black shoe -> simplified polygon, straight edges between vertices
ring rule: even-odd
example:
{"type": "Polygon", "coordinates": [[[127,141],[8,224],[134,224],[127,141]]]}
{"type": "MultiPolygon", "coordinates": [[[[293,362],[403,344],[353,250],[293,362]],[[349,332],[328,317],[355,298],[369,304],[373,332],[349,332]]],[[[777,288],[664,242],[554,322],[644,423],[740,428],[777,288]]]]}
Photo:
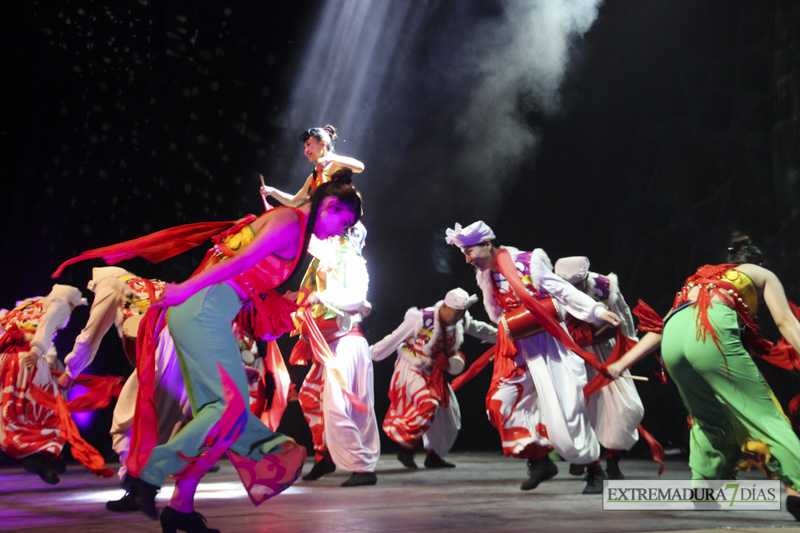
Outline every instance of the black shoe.
{"type": "Polygon", "coordinates": [[[302,479],[306,481],[312,481],[318,479],[324,475],[332,473],[336,470],[336,465],[332,462],[322,459],[314,464],[312,468],[306,475],[302,476],[302,479]]]}
{"type": "Polygon", "coordinates": [[[625,478],[619,467],[619,456],[616,456],[612,458],[607,458],[606,463],[606,472],[608,479],[617,480],[624,480],[625,478]]]}
{"type": "Polygon", "coordinates": [[[349,487],[367,485],[375,485],[377,482],[377,475],[373,472],[353,472],[350,478],[341,484],[342,487],[349,487]]]}
{"type": "Polygon", "coordinates": [[[62,474],[66,472],[66,462],[62,459],[57,459],[49,462],[48,468],[52,470],[56,475],[62,474]]]}
{"type": "Polygon", "coordinates": [[[585,469],[584,465],[580,465],[572,463],[571,462],[569,469],[569,474],[573,476],[583,476],[584,474],[585,469]]]}
{"type": "Polygon", "coordinates": [[[410,469],[417,469],[418,467],[414,460],[414,454],[412,450],[402,449],[397,453],[397,459],[406,467],[410,469]]]}
{"type": "Polygon", "coordinates": [[[587,484],[583,491],[583,494],[602,494],[603,490],[603,480],[608,479],[608,477],[603,469],[599,466],[593,466],[587,467],[586,480],[587,484]]]}
{"type": "Polygon", "coordinates": [[[106,507],[109,511],[116,512],[128,512],[141,510],[132,492],[128,491],[123,497],[118,500],[114,500],[106,502],[106,507]]]}
{"type": "Polygon", "coordinates": [[[456,465],[447,461],[443,459],[434,452],[429,452],[426,457],[424,463],[425,468],[435,469],[440,468],[455,468],[456,465]]]}
{"type": "Polygon", "coordinates": [[[161,488],[127,474],[126,479],[127,484],[131,487],[130,490],[134,497],[135,501],[138,505],[140,510],[147,516],[153,520],[158,520],[159,516],[155,504],[155,497],[161,488]]]}
{"type": "Polygon", "coordinates": [[[520,488],[525,491],[534,489],[542,482],[550,479],[558,473],[557,467],[550,458],[545,456],[544,458],[537,460],[528,460],[528,473],[529,479],[522,483],[520,488]]]}
{"type": "Polygon", "coordinates": [[[161,514],[160,520],[163,533],[174,533],[178,530],[184,531],[188,533],[220,533],[220,530],[208,528],[206,524],[206,519],[198,512],[185,513],[178,511],[168,505],[164,509],[161,514]]]}
{"type": "Polygon", "coordinates": [[[42,455],[36,454],[32,454],[22,460],[23,467],[26,471],[37,474],[44,481],[49,484],[54,485],[60,481],[55,469],[51,465],[42,455]]]}
{"type": "Polygon", "coordinates": [[[786,499],[786,509],[792,514],[796,521],[800,521],[800,497],[791,495],[788,495],[786,499]]]}

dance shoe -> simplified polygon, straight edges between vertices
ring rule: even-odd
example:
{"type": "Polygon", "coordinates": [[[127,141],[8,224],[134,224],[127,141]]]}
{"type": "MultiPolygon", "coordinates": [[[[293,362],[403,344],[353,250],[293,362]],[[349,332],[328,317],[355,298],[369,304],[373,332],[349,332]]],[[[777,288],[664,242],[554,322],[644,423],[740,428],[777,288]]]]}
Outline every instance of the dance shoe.
{"type": "Polygon", "coordinates": [[[573,476],[583,476],[584,474],[585,469],[584,465],[582,465],[571,463],[569,469],[569,474],[573,476]]]}
{"type": "Polygon", "coordinates": [[[413,469],[417,469],[418,467],[414,460],[414,454],[412,450],[402,449],[397,453],[397,458],[406,468],[413,469]]]}
{"type": "Polygon", "coordinates": [[[106,506],[107,510],[114,512],[127,512],[140,510],[139,504],[138,504],[134,495],[131,491],[126,491],[125,495],[118,500],[107,501],[106,506]]]}
{"type": "MultiPolygon", "coordinates": [[[[64,466],[63,465],[63,460],[59,465],[58,462],[49,462],[46,458],[39,454],[33,454],[24,458],[22,463],[25,470],[32,473],[36,473],[44,482],[54,485],[60,482],[58,475],[59,466],[64,466]]],[[[65,471],[65,467],[61,472],[65,471]]]]}
{"type": "Polygon", "coordinates": [[[303,480],[308,481],[316,480],[325,475],[332,473],[336,470],[336,466],[333,462],[326,459],[321,459],[315,463],[310,471],[302,477],[303,480]]]}
{"type": "Polygon", "coordinates": [[[606,472],[608,479],[615,480],[624,480],[625,478],[619,467],[619,456],[614,457],[606,459],[606,472]]]}
{"type": "Polygon", "coordinates": [[[443,459],[434,452],[429,452],[426,457],[424,461],[424,466],[429,469],[448,468],[455,468],[456,465],[447,461],[443,459]]]}
{"type": "Polygon", "coordinates": [[[546,457],[536,460],[528,460],[528,473],[529,479],[521,484],[520,489],[525,491],[534,489],[542,482],[553,478],[558,472],[558,468],[549,457],[545,456],[546,457]]]}
{"type": "Polygon", "coordinates": [[[159,492],[160,487],[150,484],[127,473],[124,485],[127,490],[132,493],[136,503],[141,511],[147,516],[153,520],[158,520],[159,516],[155,504],[155,495],[159,492]]]}
{"type": "Polygon", "coordinates": [[[349,487],[367,485],[375,485],[377,482],[377,475],[373,472],[353,472],[348,480],[344,481],[341,485],[343,487],[349,487]]]}
{"type": "Polygon", "coordinates": [[[796,521],[800,521],[800,496],[788,495],[786,499],[786,509],[792,514],[796,521]]]}
{"type": "Polygon", "coordinates": [[[178,511],[168,505],[164,509],[161,514],[160,520],[163,533],[174,533],[179,530],[189,533],[220,533],[220,530],[209,528],[206,524],[206,519],[198,512],[185,513],[178,511]]]}
{"type": "Polygon", "coordinates": [[[602,494],[603,490],[603,480],[608,479],[608,477],[602,467],[598,465],[594,466],[588,466],[585,479],[587,483],[583,491],[583,494],[602,494]]]}

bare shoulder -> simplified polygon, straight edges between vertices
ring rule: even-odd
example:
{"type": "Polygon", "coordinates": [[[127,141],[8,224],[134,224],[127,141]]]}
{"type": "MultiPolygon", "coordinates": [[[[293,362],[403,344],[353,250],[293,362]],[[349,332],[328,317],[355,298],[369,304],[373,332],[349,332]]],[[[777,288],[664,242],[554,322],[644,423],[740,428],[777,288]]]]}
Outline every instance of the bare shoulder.
{"type": "Polygon", "coordinates": [[[256,234],[260,234],[264,230],[268,228],[271,230],[276,229],[287,229],[293,225],[299,226],[300,222],[300,216],[296,210],[291,208],[285,208],[279,207],[271,210],[260,216],[253,224],[253,228],[256,234]]]}
{"type": "Polygon", "coordinates": [[[777,276],[771,271],[765,268],[754,264],[746,263],[738,266],[737,270],[749,276],[759,288],[763,288],[767,282],[779,282],[777,276]]]}

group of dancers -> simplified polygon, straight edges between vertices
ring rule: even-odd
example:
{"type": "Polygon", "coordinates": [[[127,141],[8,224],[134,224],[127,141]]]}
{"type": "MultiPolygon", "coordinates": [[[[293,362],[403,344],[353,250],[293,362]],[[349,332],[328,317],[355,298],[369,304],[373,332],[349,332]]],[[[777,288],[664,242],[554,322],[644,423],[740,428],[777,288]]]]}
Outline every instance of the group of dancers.
{"type": "Polygon", "coordinates": [[[302,479],[312,482],[340,468],[351,473],[342,487],[375,485],[380,443],[374,405],[373,362],[398,354],[389,389],[390,405],[381,428],[399,447],[398,459],[406,468],[418,469],[413,454],[422,442],[425,468],[454,468],[446,458],[462,426],[456,390],[493,360],[493,373],[486,399],[486,415],[499,434],[504,455],[527,460],[528,473],[520,488],[529,491],[558,474],[554,453],[571,463],[570,474],[585,476],[584,494],[602,493],[604,478],[623,479],[619,456],[644,436],[657,457],[659,446],[641,426],[644,409],[627,367],[660,347],[665,367],[677,386],[691,419],[690,462],[693,478],[731,479],[754,441],[769,451],[762,466],[786,485],[788,510],[800,521],[800,442],[749,354],[767,354],[788,369],[800,370],[800,327],[776,275],[749,260],[734,256],[728,264],[705,266],[687,280],[665,320],[642,307],[648,333],[639,342],[631,311],[622,296],[616,276],[591,273],[587,257],[566,257],[553,263],[542,249],[527,251],[499,245],[491,228],[482,221],[446,230],[445,241],[459,248],[472,268],[491,324],[474,319],[468,311],[480,298],[456,287],[432,306],[409,309],[395,330],[370,347],[359,325],[373,307],[367,299],[369,277],[362,251],[368,231],[361,221],[362,199],[351,178],[365,169],[361,161],[335,153],[336,128],[326,126],[305,131],[300,139],[314,170],[296,195],[262,185],[265,213],[232,222],[190,224],[87,252],[62,264],[54,276],[75,261],[102,257],[109,265],[137,256],[157,263],[212,239],[213,245],[191,278],[177,285],[142,278],[118,266],[96,267],[88,288],[95,293],[88,321],[62,365],[51,342],[76,306],[87,304],[78,288],[57,284],[47,297],[27,299],[0,316],[0,383],[3,387],[0,448],[50,484],[64,471],[62,448],[69,441],[73,456],[98,476],[112,475],[95,449],[82,439],[68,413],[102,407],[117,395],[111,434],[125,496],[106,505],[111,512],[139,511],[158,520],[155,498],[166,476],[177,479],[171,500],[159,515],[164,531],[213,531],[194,507],[194,494],[203,475],[226,453],[256,505],[290,487],[301,473],[307,450],[276,430],[292,389],[285,362],[273,340],[286,333],[298,336],[288,364],[311,365],[297,396],[312,435],[315,462],[302,479]],[[113,324],[118,329],[126,354],[137,369],[125,382],[81,374],[98,353],[100,341],[113,324]],[[784,338],[774,345],[758,337],[754,317],[762,298],[784,338]],[[468,367],[461,349],[465,333],[494,345],[468,367]],[[275,291],[299,269],[307,252],[313,257],[297,292],[281,295],[275,291]],[[89,391],[67,403],[63,393],[79,382],[89,391]],[[253,358],[253,340],[268,341],[266,358],[253,358]],[[606,469],[600,463],[601,446],[606,450],[606,469]],[[284,205],[273,208],[267,197],[284,205]],[[445,375],[461,375],[449,383],[445,375]]]}

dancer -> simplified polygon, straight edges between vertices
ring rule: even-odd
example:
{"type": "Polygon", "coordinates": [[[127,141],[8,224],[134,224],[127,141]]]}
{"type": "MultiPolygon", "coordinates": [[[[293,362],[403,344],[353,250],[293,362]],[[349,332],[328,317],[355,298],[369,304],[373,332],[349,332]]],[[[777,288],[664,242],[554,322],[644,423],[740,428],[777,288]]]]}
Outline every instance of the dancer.
{"type": "Polygon", "coordinates": [[[361,199],[347,177],[318,187],[311,196],[311,202],[297,208],[272,209],[247,226],[253,238],[230,257],[224,255],[181,284],[168,285],[163,297],[153,306],[168,307],[167,320],[181,365],[194,417],[169,443],[154,448],[145,463],[135,473],[129,464],[129,478],[136,499],[145,514],[156,520],[155,496],[164,478],[175,474],[178,479],[173,497],[161,516],[162,527],[207,531],[203,518],[193,510],[194,494],[201,475],[227,448],[236,453],[228,455],[237,465],[250,460],[248,468],[252,474],[266,473],[278,477],[268,479],[270,486],[264,486],[259,501],[285,490],[296,479],[305,457],[305,450],[286,437],[270,430],[252,413],[242,414],[249,397],[248,386],[239,350],[230,325],[243,304],[276,287],[288,278],[302,259],[307,240],[312,232],[322,239],[334,235],[356,222],[360,216],[361,199]],[[205,446],[210,437],[216,437],[211,447],[205,446]],[[226,414],[226,405],[234,411],[226,414]],[[266,461],[264,470],[258,466],[266,461]]]}
{"type": "Polygon", "coordinates": [[[477,269],[477,279],[489,317],[500,324],[493,376],[487,399],[487,413],[491,422],[500,433],[504,452],[507,456],[528,459],[528,478],[520,488],[529,491],[557,474],[557,467],[547,455],[554,448],[566,461],[587,466],[587,483],[583,493],[601,493],[605,474],[599,462],[599,444],[590,424],[582,390],[587,381],[584,365],[578,354],[599,369],[603,369],[594,356],[579,348],[567,333],[564,325],[552,317],[565,311],[581,320],[597,324],[605,322],[613,326],[620,325],[620,317],[554,274],[547,254],[542,249],[526,252],[496,245],[493,230],[481,220],[466,227],[457,224],[446,232],[446,243],[458,246],[466,256],[466,261],[477,269]],[[529,318],[535,318],[545,331],[519,328],[520,321],[527,327],[529,318]]]}
{"type": "Polygon", "coordinates": [[[800,442],[770,389],[748,353],[762,353],[769,346],[757,336],[754,320],[762,297],[781,334],[795,350],[800,351],[800,324],[791,312],[780,279],[770,270],[751,263],[738,263],[735,253],[727,264],[702,266],[687,280],[675,299],[672,309],[663,324],[663,331],[649,331],[636,346],[608,368],[610,375],[615,378],[636,361],[660,348],[664,363],[677,387],[691,418],[690,465],[694,479],[732,479],[749,440],[757,440],[768,445],[766,468],[785,483],[787,493],[786,508],[800,522],[800,442]]]}
{"type": "MultiPolygon", "coordinates": [[[[619,459],[622,450],[630,450],[639,439],[638,427],[644,415],[644,408],[633,381],[628,379],[621,379],[613,382],[588,398],[588,406],[590,421],[600,443],[606,450],[606,472],[610,479],[624,479],[624,475],[619,467],[619,459]]],[[[620,328],[625,336],[633,342],[637,342],[633,318],[629,308],[620,291],[617,276],[613,273],[603,276],[589,270],[589,259],[582,256],[559,258],[554,265],[555,273],[589,296],[604,304],[622,320],[620,328]]],[[[587,350],[595,354],[599,362],[606,364],[616,344],[616,333],[599,339],[593,344],[586,346],[587,350]]],[[[584,468],[580,465],[570,465],[570,474],[582,476],[584,468]]],[[[596,371],[589,365],[585,365],[589,381],[596,375],[596,371]]],[[[603,337],[602,333],[598,331],[598,336],[603,337]]]]}
{"type": "Polygon", "coordinates": [[[374,409],[373,369],[368,344],[359,326],[361,319],[360,311],[367,305],[368,273],[361,253],[367,234],[366,228],[360,222],[340,238],[336,252],[331,256],[314,258],[300,292],[299,303],[307,309],[303,316],[315,321],[333,357],[326,360],[320,352],[327,349],[313,342],[298,341],[290,361],[294,363],[311,359],[313,363],[299,392],[299,400],[312,434],[316,456],[315,464],[303,479],[309,482],[334,471],[336,466],[353,473],[341,486],[346,487],[376,484],[378,479],[374,472],[380,452],[379,434],[374,409]],[[354,398],[363,408],[363,412],[354,406],[354,398]]]}
{"type": "Polygon", "coordinates": [[[454,468],[454,464],[444,460],[455,441],[461,426],[460,408],[454,392],[444,378],[444,370],[453,375],[459,374],[465,366],[464,356],[460,349],[465,333],[488,342],[496,341],[497,330],[494,326],[472,318],[467,309],[479,299],[459,287],[446,293],[444,300],[422,310],[413,307],[407,311],[403,323],[390,334],[370,348],[373,361],[383,360],[397,349],[397,358],[389,392],[391,403],[383,424],[384,432],[402,447],[397,459],[407,468],[416,469],[413,450],[421,439],[427,453],[424,462],[425,468],[454,468]]]}
{"type": "Polygon", "coordinates": [[[293,195],[279,190],[273,187],[262,185],[261,194],[266,198],[271,196],[285,206],[296,207],[303,203],[308,195],[318,186],[330,180],[333,175],[340,170],[347,169],[353,173],[361,173],[364,169],[364,164],[353,158],[344,156],[334,153],[334,145],[338,136],[334,127],[329,124],[321,128],[319,127],[310,128],[301,135],[300,139],[303,143],[305,156],[314,164],[314,169],[298,192],[293,195]]]}
{"type": "Polygon", "coordinates": [[[162,293],[166,285],[164,281],[144,279],[120,267],[109,266],[92,268],[92,279],[86,287],[95,294],[87,322],[75,341],[71,351],[64,360],[66,369],[59,379],[59,387],[63,390],[70,388],[76,376],[93,362],[103,338],[112,325],[116,326],[117,333],[122,340],[126,357],[135,367],[135,339],[139,323],[150,303],[156,300],[162,293]]]}
{"type": "Polygon", "coordinates": [[[58,474],[63,473],[65,468],[61,453],[68,436],[64,434],[57,412],[36,401],[32,389],[37,386],[54,399],[59,393],[51,370],[57,360],[53,340],[58,330],[65,327],[74,308],[86,304],[77,288],[67,285],[55,284],[47,297],[35,297],[18,302],[14,309],[0,313],[0,379],[2,414],[0,418],[0,448],[6,455],[22,459],[25,469],[40,476],[45,483],[54,484],[59,482],[58,474]]]}

